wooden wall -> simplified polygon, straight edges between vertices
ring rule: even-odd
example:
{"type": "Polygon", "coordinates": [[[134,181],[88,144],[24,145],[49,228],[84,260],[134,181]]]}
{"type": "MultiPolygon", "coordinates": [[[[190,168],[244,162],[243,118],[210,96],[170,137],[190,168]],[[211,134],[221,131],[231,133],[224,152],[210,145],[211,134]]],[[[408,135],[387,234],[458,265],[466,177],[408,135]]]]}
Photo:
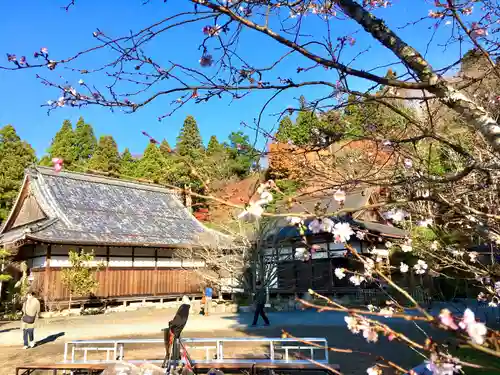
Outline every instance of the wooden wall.
{"type": "MultiPolygon", "coordinates": [[[[97,277],[99,285],[94,297],[101,298],[113,298],[143,296],[158,296],[192,294],[199,293],[201,290],[198,276],[195,271],[179,269],[123,269],[109,268],[97,272],[97,277]]],[[[65,301],[69,299],[69,293],[62,283],[62,268],[49,268],[47,269],[34,269],[33,272],[34,277],[33,286],[42,299],[46,294],[51,301],[65,301]]],[[[74,296],[73,299],[77,299],[84,298],[84,296],[74,296]]]]}
{"type": "Polygon", "coordinates": [[[339,258],[337,259],[320,259],[306,262],[298,261],[293,261],[283,262],[279,264],[277,269],[278,277],[278,284],[275,289],[282,291],[286,290],[296,292],[307,292],[309,288],[319,292],[331,291],[335,288],[349,286],[348,277],[341,280],[334,276],[334,272],[335,268],[350,268],[347,258],[339,258]]]}

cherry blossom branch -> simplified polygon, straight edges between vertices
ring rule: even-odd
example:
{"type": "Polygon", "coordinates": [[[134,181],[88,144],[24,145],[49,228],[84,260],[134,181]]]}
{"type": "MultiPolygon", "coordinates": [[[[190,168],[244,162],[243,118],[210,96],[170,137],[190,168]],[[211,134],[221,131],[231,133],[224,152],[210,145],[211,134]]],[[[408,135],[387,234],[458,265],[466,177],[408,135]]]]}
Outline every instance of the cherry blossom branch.
{"type": "MultiPolygon", "coordinates": [[[[320,312],[325,311],[329,311],[346,312],[352,314],[366,315],[383,317],[387,316],[387,313],[383,313],[363,310],[352,308],[347,308],[343,306],[339,307],[320,306],[302,299],[298,298],[297,300],[305,306],[317,309],[320,312]]],[[[413,316],[404,314],[392,313],[390,317],[393,318],[398,318],[410,321],[424,321],[428,323],[429,319],[424,317],[418,316],[413,316]]],[[[334,303],[333,301],[330,303],[334,303]]]]}
{"type": "Polygon", "coordinates": [[[394,53],[399,58],[423,81],[428,83],[427,91],[439,97],[440,101],[463,116],[471,126],[472,126],[484,136],[495,151],[500,152],[500,127],[498,124],[485,109],[478,105],[469,97],[465,93],[457,91],[448,84],[444,79],[437,76],[427,61],[413,48],[406,43],[400,38],[390,29],[386,25],[382,20],[375,17],[353,0],[338,0],[337,3],[342,10],[350,17],[357,22],[370,34],[383,45],[394,53]]]}

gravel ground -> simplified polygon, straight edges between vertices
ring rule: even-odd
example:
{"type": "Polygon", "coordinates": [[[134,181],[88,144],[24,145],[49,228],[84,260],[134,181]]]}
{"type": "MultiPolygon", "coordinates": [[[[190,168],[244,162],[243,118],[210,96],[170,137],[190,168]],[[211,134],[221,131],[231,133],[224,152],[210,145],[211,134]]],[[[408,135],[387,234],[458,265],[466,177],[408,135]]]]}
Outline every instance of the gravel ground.
{"type": "MultiPolygon", "coordinates": [[[[100,315],[41,321],[36,333],[38,340],[48,334],[65,334],[51,341],[29,350],[23,350],[18,322],[0,326],[0,366],[2,375],[14,374],[15,367],[20,364],[61,362],[63,358],[64,342],[75,339],[108,338],[161,338],[160,330],[173,317],[173,312],[159,311],[154,310],[112,314],[105,316],[100,315]]],[[[297,337],[326,337],[331,347],[369,352],[393,361],[405,368],[411,368],[422,361],[421,357],[405,346],[381,337],[379,343],[369,344],[361,336],[357,336],[348,331],[343,320],[343,315],[334,313],[299,312],[270,314],[272,327],[249,328],[248,323],[252,317],[248,314],[216,315],[208,317],[196,316],[191,317],[185,330],[184,337],[241,337],[245,336],[264,337],[280,337],[283,329],[297,337]]],[[[330,363],[338,364],[343,374],[366,374],[366,369],[374,363],[376,356],[338,353],[332,352],[330,356],[330,363]]],[[[141,345],[136,347],[131,351],[126,351],[126,359],[143,359],[162,358],[163,348],[159,345],[153,347],[141,345]]],[[[397,324],[399,329],[409,336],[422,342],[423,336],[415,327],[408,323],[397,324]]],[[[244,353],[230,353],[234,355],[260,352],[258,348],[253,348],[244,353]]]]}

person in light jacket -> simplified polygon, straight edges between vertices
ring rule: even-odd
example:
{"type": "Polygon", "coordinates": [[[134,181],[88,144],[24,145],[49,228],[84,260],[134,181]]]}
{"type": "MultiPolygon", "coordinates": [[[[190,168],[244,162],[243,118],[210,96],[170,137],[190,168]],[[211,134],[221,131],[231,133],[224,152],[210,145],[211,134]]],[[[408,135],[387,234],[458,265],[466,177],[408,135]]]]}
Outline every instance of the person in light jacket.
{"type": "Polygon", "coordinates": [[[34,335],[35,322],[36,322],[39,316],[40,310],[40,303],[32,291],[28,292],[26,300],[23,305],[22,310],[22,327],[23,333],[24,349],[32,348],[35,346],[34,335]]]}

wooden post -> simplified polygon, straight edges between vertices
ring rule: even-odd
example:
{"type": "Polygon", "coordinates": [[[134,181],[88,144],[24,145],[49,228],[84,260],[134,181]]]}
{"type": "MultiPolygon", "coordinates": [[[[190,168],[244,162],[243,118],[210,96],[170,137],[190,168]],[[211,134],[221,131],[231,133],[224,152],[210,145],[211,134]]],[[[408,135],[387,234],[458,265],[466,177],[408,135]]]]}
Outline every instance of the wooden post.
{"type": "Polygon", "coordinates": [[[156,296],[158,293],[158,269],[157,265],[158,249],[155,249],[155,261],[154,280],[154,287],[153,294],[156,296]]]}
{"type": "MultiPolygon", "coordinates": [[[[328,258],[329,266],[329,270],[330,286],[330,290],[334,291],[334,284],[335,286],[334,279],[333,268],[332,259],[330,258],[328,258]]],[[[329,254],[328,255],[329,257],[329,254]]]]}
{"type": "Polygon", "coordinates": [[[44,277],[44,299],[49,297],[49,287],[51,284],[50,280],[51,272],[50,262],[51,260],[51,246],[50,243],[47,247],[47,248],[44,277]]]}
{"type": "Polygon", "coordinates": [[[110,247],[108,246],[106,246],[106,260],[105,279],[105,288],[104,295],[105,293],[105,298],[109,298],[110,294],[110,287],[109,272],[110,252],[110,247]]]}
{"type": "Polygon", "coordinates": [[[315,278],[314,271],[314,262],[312,258],[312,253],[309,260],[310,268],[310,272],[311,276],[309,282],[309,289],[314,289],[314,281],[313,279],[315,278]]]}
{"type": "MultiPolygon", "coordinates": [[[[133,277],[131,280],[133,282],[128,284],[133,286],[128,290],[127,294],[135,295],[136,294],[137,286],[138,283],[133,280],[136,280],[137,274],[135,271],[134,266],[134,257],[135,249],[136,248],[132,247],[132,256],[131,254],[132,262],[131,270],[133,277]]],[[[139,280],[139,283],[142,284],[142,280],[139,280]]]]}

